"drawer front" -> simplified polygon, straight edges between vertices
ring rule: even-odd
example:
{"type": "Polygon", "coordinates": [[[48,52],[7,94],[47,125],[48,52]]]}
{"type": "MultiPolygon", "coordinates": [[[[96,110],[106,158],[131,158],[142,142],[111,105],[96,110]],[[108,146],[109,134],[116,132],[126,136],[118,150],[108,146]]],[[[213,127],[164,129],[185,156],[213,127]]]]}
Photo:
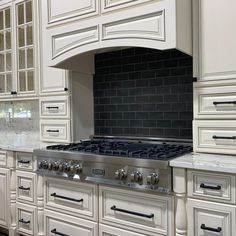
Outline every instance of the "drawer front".
{"type": "Polygon", "coordinates": [[[98,234],[98,224],[91,221],[73,217],[59,213],[53,212],[46,210],[45,209],[44,220],[44,227],[45,231],[44,235],[47,236],[63,235],[74,236],[97,236],[98,234]]]}
{"type": "Polygon", "coordinates": [[[137,192],[128,191],[121,189],[116,189],[105,187],[100,187],[100,200],[100,217],[101,223],[108,224],[129,230],[140,233],[147,233],[151,235],[157,235],[162,234],[167,235],[171,235],[171,229],[168,229],[168,225],[173,227],[172,221],[172,217],[170,213],[172,209],[172,200],[166,196],[163,197],[149,194],[145,194],[137,192]]]}
{"type": "Polygon", "coordinates": [[[76,216],[92,220],[97,220],[97,214],[98,210],[97,197],[98,193],[97,186],[93,185],[75,182],[62,180],[62,179],[47,178],[45,188],[46,188],[45,205],[46,208],[53,210],[58,209],[56,210],[66,214],[70,214],[76,216]]]}
{"type": "Polygon", "coordinates": [[[0,166],[4,167],[7,166],[7,152],[5,151],[1,151],[0,149],[0,166]]]}
{"type": "Polygon", "coordinates": [[[189,170],[188,173],[188,196],[193,197],[212,200],[216,201],[232,203],[235,203],[236,199],[235,198],[235,176],[228,175],[215,173],[203,172],[197,171],[193,171],[189,170]]]}
{"type": "Polygon", "coordinates": [[[23,170],[27,170],[32,171],[36,169],[36,160],[34,160],[33,155],[30,153],[23,153],[17,152],[16,155],[16,169],[23,170]]]}
{"type": "Polygon", "coordinates": [[[236,121],[215,121],[211,120],[209,121],[194,121],[194,132],[193,136],[197,138],[194,139],[194,150],[198,152],[218,153],[223,154],[236,154],[236,121]]]}
{"type": "MultiPolygon", "coordinates": [[[[145,235],[143,234],[136,233],[129,231],[128,231],[121,229],[105,225],[101,224],[99,224],[99,236],[148,236],[146,233],[145,235]]],[[[157,236],[159,236],[158,234],[157,236]]]]}
{"type": "Polygon", "coordinates": [[[215,87],[197,88],[194,89],[194,117],[200,119],[224,119],[229,119],[236,118],[236,86],[223,86],[219,87],[215,87]]]}
{"type": "Polygon", "coordinates": [[[40,114],[41,118],[70,118],[70,108],[69,97],[65,96],[60,96],[62,97],[45,98],[41,98],[40,101],[40,114]]]}
{"type": "Polygon", "coordinates": [[[234,235],[235,231],[235,214],[236,210],[235,207],[227,205],[207,202],[195,200],[188,200],[189,226],[188,229],[189,230],[188,235],[191,236],[230,236],[234,235]]]}
{"type": "Polygon", "coordinates": [[[41,135],[41,139],[42,141],[55,142],[70,142],[70,121],[51,120],[41,120],[40,125],[41,135]]]}
{"type": "Polygon", "coordinates": [[[16,175],[17,183],[16,181],[17,193],[17,199],[18,201],[22,201],[27,203],[36,204],[36,200],[37,196],[36,191],[36,175],[37,174],[28,172],[20,171],[16,171],[16,175]]]}
{"type": "Polygon", "coordinates": [[[16,205],[16,214],[17,232],[21,234],[28,235],[36,235],[36,208],[34,207],[18,203],[16,205]]]}

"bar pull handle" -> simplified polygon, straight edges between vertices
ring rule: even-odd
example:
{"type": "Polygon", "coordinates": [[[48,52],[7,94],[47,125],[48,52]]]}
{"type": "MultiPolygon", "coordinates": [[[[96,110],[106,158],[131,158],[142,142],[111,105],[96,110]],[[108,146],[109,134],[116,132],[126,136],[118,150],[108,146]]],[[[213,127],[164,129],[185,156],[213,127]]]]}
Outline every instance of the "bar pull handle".
{"type": "Polygon", "coordinates": [[[66,234],[64,234],[56,230],[56,228],[52,230],[51,229],[51,233],[56,234],[54,235],[65,236],[70,236],[66,234]]]}
{"type": "Polygon", "coordinates": [[[53,109],[59,109],[59,107],[57,106],[47,106],[46,109],[50,109],[48,110],[53,109]]]}
{"type": "Polygon", "coordinates": [[[207,185],[203,183],[201,183],[200,186],[200,188],[206,189],[217,190],[221,190],[221,186],[220,185],[214,186],[207,185]]]}
{"type": "Polygon", "coordinates": [[[53,133],[59,133],[59,130],[46,130],[46,132],[53,133]]]}
{"type": "Polygon", "coordinates": [[[231,140],[235,140],[236,138],[236,136],[226,137],[228,136],[217,136],[215,135],[211,137],[214,139],[222,139],[231,140]]]}
{"type": "Polygon", "coordinates": [[[29,191],[30,189],[30,187],[27,187],[19,186],[18,189],[26,191],[29,191]]]}
{"type": "Polygon", "coordinates": [[[30,224],[30,220],[26,221],[25,221],[23,218],[18,221],[21,223],[26,224],[30,224]]]}
{"type": "Polygon", "coordinates": [[[28,160],[19,160],[18,163],[23,164],[29,164],[31,162],[28,160]]]}
{"type": "Polygon", "coordinates": [[[215,228],[207,227],[205,224],[201,224],[201,227],[199,227],[203,230],[214,232],[217,232],[218,233],[222,231],[222,228],[220,227],[215,228]]]}
{"type": "Polygon", "coordinates": [[[114,205],[109,209],[116,211],[125,213],[133,215],[142,217],[152,219],[150,218],[154,218],[154,214],[149,214],[149,215],[147,214],[136,212],[123,209],[119,208],[118,208],[114,205]]]}
{"type": "Polygon", "coordinates": [[[225,101],[219,102],[221,101],[218,102],[214,101],[213,104],[214,105],[216,106],[222,104],[236,104],[236,101],[225,101]]]}
{"type": "Polygon", "coordinates": [[[57,193],[53,193],[50,195],[56,198],[59,198],[71,201],[76,202],[83,202],[83,198],[79,199],[76,199],[63,196],[59,195],[55,194],[57,193]]]}

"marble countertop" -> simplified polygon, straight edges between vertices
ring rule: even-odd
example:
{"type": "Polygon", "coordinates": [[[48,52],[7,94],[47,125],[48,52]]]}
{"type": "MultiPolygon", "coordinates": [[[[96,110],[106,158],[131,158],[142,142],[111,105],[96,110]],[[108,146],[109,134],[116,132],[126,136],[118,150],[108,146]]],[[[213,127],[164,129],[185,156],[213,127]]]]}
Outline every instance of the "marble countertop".
{"type": "Polygon", "coordinates": [[[230,173],[236,173],[236,156],[213,154],[195,153],[191,153],[193,154],[187,154],[183,156],[174,159],[170,161],[170,166],[175,167],[187,168],[189,169],[204,170],[221,172],[230,173]]]}
{"type": "Polygon", "coordinates": [[[50,144],[47,143],[44,143],[39,140],[39,134],[38,132],[20,133],[18,134],[13,132],[3,133],[1,131],[0,140],[0,149],[8,150],[10,151],[29,152],[33,152],[34,149],[42,148],[50,144]]]}

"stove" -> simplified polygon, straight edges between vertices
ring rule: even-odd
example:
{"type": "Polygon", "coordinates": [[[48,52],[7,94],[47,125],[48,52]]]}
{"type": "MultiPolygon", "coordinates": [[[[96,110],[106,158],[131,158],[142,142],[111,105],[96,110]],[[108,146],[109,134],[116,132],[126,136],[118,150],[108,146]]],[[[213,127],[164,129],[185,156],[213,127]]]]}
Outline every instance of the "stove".
{"type": "Polygon", "coordinates": [[[35,150],[34,153],[37,157],[38,167],[37,172],[44,175],[51,176],[68,178],[77,181],[91,182],[101,184],[107,184],[117,186],[123,186],[143,190],[148,190],[167,193],[172,192],[172,170],[169,164],[170,160],[186,153],[192,152],[192,143],[188,140],[173,140],[125,138],[115,137],[93,137],[93,138],[75,143],[54,145],[48,146],[44,149],[35,150]]]}

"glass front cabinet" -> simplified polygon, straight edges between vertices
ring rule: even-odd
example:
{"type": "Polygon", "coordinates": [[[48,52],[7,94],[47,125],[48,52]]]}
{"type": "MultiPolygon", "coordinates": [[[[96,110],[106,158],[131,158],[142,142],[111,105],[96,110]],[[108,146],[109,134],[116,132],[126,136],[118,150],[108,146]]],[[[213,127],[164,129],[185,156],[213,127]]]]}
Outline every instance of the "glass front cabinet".
{"type": "Polygon", "coordinates": [[[36,25],[34,21],[35,18],[34,5],[37,1],[27,0],[23,1],[17,0],[19,1],[13,1],[0,5],[0,97],[21,97],[36,96],[37,86],[36,79],[37,75],[36,64],[37,66],[36,47],[36,25]]]}

